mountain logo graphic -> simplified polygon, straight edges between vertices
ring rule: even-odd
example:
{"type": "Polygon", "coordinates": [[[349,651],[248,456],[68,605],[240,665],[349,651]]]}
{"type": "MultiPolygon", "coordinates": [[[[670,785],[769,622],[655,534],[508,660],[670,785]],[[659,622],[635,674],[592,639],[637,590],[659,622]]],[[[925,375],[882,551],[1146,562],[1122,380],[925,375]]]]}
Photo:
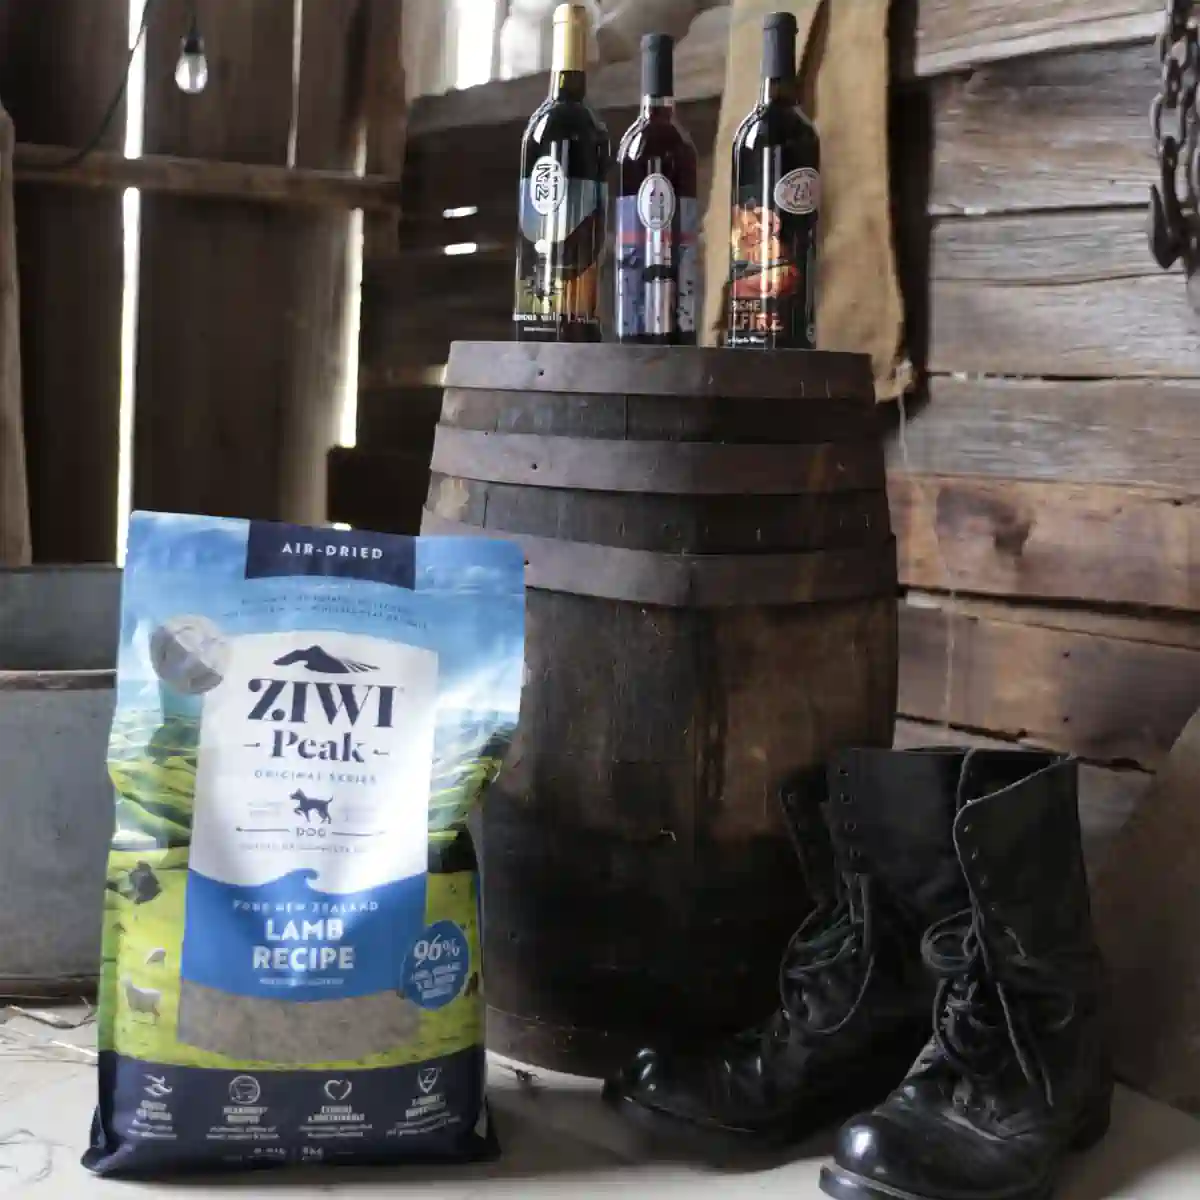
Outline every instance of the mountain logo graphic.
{"type": "Polygon", "coordinates": [[[293,651],[275,660],[274,665],[281,666],[302,665],[306,670],[317,674],[338,675],[372,672],[379,669],[375,666],[354,660],[335,657],[318,645],[314,645],[307,648],[293,651]]]}

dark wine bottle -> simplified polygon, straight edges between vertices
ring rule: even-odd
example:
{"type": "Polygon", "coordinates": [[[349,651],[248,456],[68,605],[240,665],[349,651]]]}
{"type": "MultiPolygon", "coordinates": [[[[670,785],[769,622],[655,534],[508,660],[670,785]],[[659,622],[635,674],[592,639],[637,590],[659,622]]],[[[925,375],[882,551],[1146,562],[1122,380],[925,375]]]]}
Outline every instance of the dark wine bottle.
{"type": "Polygon", "coordinates": [[[733,347],[813,349],[816,341],[816,287],[818,218],[820,202],[820,147],[816,127],[798,107],[796,95],[796,18],[789,12],[768,14],[764,23],[763,83],[760,102],[736,130],[732,152],[731,227],[731,267],[726,345],[733,347]]]}
{"type": "Polygon", "coordinates": [[[600,341],[599,271],[606,238],[607,178],[610,165],[610,141],[605,125],[586,102],[587,8],[578,4],[562,4],[554,11],[551,93],[530,118],[522,141],[514,325],[517,340],[558,341],[600,341]]]}
{"type": "Polygon", "coordinates": [[[617,156],[618,182],[616,249],[616,330],[618,341],[656,345],[695,344],[698,238],[697,155],[693,142],[675,116],[672,37],[651,33],[642,39],[642,112],[622,138],[617,156]]]}

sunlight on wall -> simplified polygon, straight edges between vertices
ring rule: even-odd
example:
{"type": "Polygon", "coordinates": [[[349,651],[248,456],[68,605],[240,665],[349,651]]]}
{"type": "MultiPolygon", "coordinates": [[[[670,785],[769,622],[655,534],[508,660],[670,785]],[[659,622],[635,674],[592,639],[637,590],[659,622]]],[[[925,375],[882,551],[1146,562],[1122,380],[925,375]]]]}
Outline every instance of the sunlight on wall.
{"type": "MultiPolygon", "coordinates": [[[[121,360],[118,432],[117,526],[115,560],[119,565],[124,562],[127,525],[132,502],[133,447],[136,375],[136,355],[140,244],[140,190],[130,188],[124,191],[122,199],[124,257],[121,326],[121,360]]],[[[144,119],[145,45],[144,39],[132,60],[127,83],[124,153],[127,158],[136,158],[142,155],[144,119]]],[[[128,17],[129,45],[135,43],[142,23],[143,6],[154,0],[130,0],[128,17]]]]}
{"type": "Polygon", "coordinates": [[[454,21],[456,28],[456,62],[452,87],[459,89],[483,84],[490,80],[492,72],[493,48],[497,31],[497,0],[452,0],[454,21]]]}

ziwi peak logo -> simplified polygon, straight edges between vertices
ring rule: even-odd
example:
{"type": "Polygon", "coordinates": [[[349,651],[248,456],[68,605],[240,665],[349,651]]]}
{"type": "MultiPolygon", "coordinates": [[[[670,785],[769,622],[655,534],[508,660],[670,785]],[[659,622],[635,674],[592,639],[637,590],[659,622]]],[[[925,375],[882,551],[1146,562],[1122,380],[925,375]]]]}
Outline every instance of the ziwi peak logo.
{"type": "Polygon", "coordinates": [[[319,645],[314,645],[304,649],[297,649],[275,660],[273,665],[282,667],[300,664],[306,670],[312,673],[331,675],[372,672],[379,669],[375,666],[349,659],[339,658],[329,653],[319,645]]]}
{"type": "Polygon", "coordinates": [[[343,655],[334,654],[318,644],[290,651],[272,660],[273,667],[290,669],[279,676],[252,676],[246,683],[252,699],[246,720],[274,726],[268,745],[270,758],[349,763],[366,763],[371,750],[365,738],[375,731],[391,731],[394,727],[397,688],[391,684],[338,682],[292,677],[295,672],[320,676],[361,675],[379,671],[378,666],[343,655]]]}

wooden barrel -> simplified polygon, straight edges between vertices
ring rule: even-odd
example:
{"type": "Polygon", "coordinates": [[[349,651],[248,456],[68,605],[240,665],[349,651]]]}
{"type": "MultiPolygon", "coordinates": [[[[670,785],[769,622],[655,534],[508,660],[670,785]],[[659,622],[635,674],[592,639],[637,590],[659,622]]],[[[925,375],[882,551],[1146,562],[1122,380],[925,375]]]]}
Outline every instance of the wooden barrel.
{"type": "Polygon", "coordinates": [[[524,547],[529,588],[525,685],[519,729],[503,773],[483,805],[485,951],[490,1046],[502,1053],[550,1068],[599,1074],[647,1040],[705,1036],[756,1021],[776,1006],[779,953],[810,904],[775,794],[782,775],[820,763],[838,745],[891,745],[897,689],[897,565],[886,494],[882,443],[868,360],[856,355],[554,344],[456,343],[451,353],[422,531],[509,537],[524,547]]]}

